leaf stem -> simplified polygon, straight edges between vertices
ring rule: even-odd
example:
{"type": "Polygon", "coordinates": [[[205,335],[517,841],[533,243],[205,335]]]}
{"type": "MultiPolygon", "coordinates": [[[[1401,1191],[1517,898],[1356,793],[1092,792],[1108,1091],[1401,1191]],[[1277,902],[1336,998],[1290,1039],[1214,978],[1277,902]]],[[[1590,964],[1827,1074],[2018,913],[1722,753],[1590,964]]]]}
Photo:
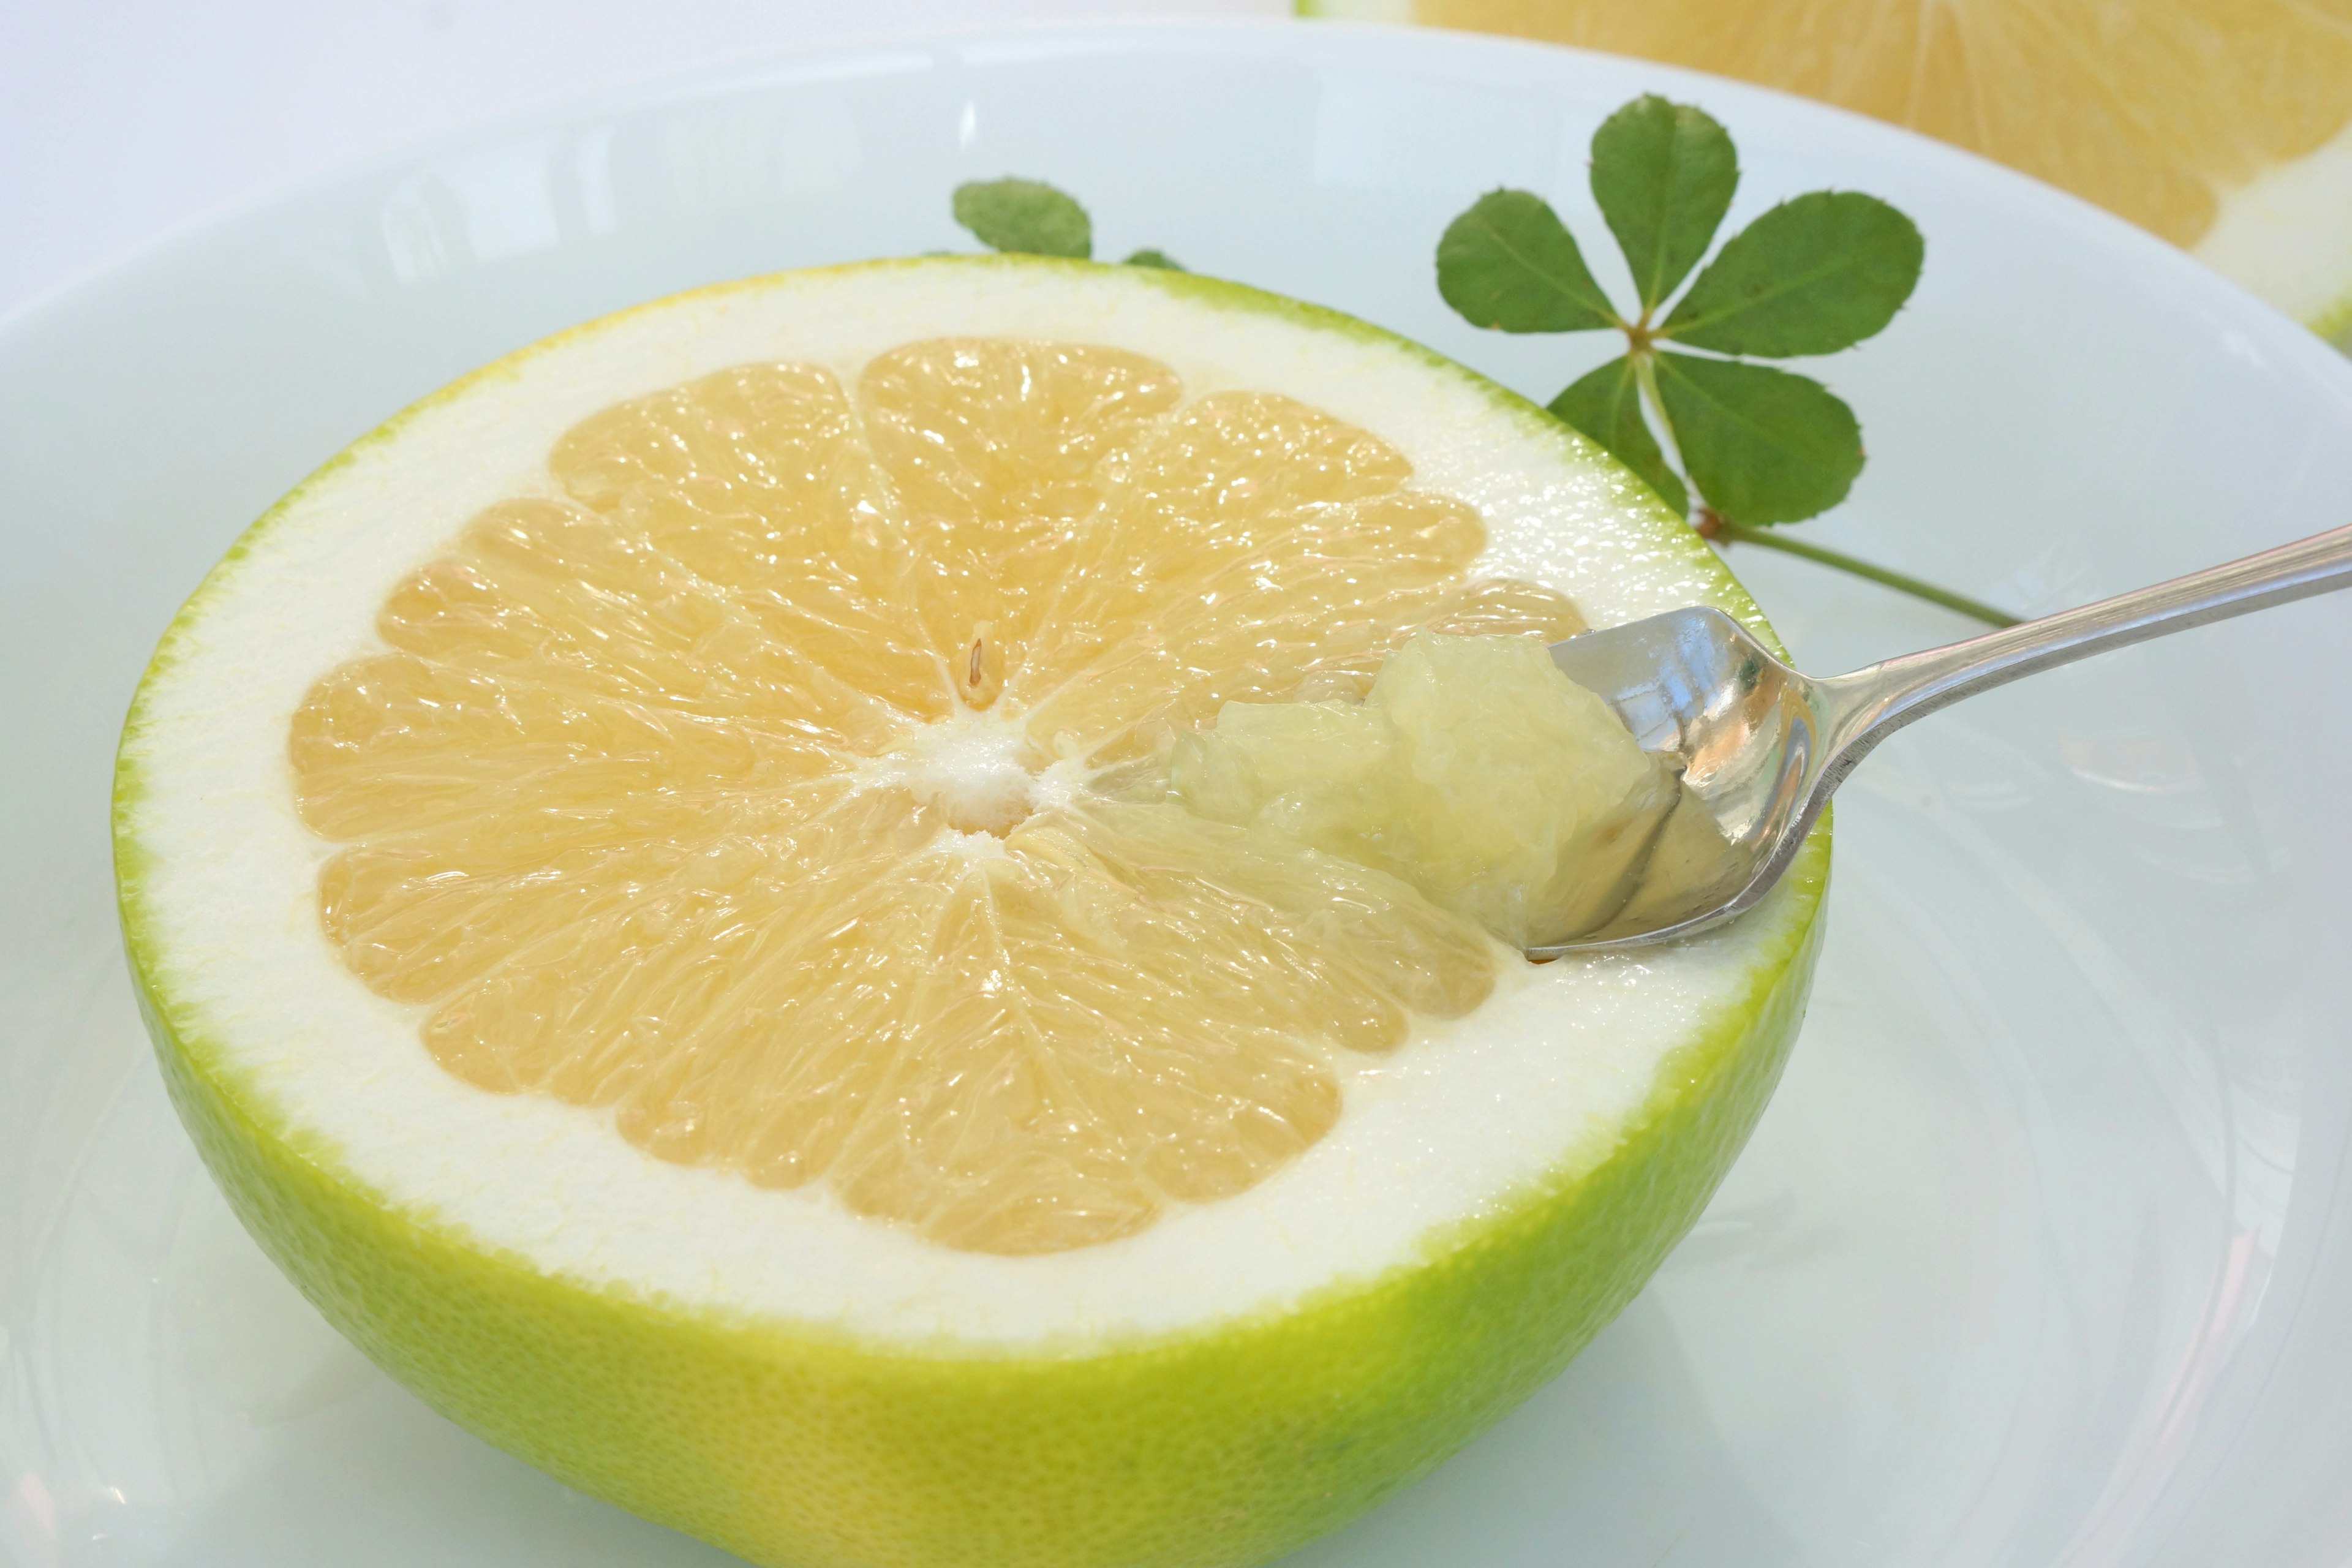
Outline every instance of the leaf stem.
{"type": "Polygon", "coordinates": [[[1671,421],[1665,411],[1656,383],[1654,356],[1646,345],[1635,344],[1629,352],[1641,397],[1654,417],[1654,432],[1663,437],[1666,454],[1674,466],[1684,470],[1687,480],[1687,466],[1681,454],[1677,438],[1671,421]]]}
{"type": "Polygon", "coordinates": [[[1999,629],[2018,625],[2019,619],[1984,603],[1822,545],[1780,535],[1776,530],[1741,525],[1702,509],[1698,531],[1712,541],[1759,545],[1828,565],[1964,615],[1999,629]]]}

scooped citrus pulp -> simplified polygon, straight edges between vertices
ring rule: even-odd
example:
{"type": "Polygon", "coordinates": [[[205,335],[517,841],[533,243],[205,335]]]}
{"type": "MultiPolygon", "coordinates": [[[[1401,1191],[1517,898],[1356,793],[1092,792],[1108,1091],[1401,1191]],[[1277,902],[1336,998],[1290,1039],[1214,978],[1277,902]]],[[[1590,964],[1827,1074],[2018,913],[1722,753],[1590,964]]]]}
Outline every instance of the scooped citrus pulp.
{"type": "Polygon", "coordinates": [[[2352,353],[2352,10],[2340,0],[1980,0],[1934,5],[1867,0],[1302,0],[1302,11],[1510,33],[1689,66],[1809,96],[1910,127],[2010,164],[2098,204],[2188,249],[2352,353]]]}
{"type": "Polygon", "coordinates": [[[1517,949],[1597,931],[1642,897],[1674,897],[1674,889],[1721,881],[1745,867],[1696,795],[1682,787],[1679,760],[1643,752],[1601,698],[1569,681],[1533,636],[1452,637],[1417,632],[1385,663],[1364,700],[1225,705],[1212,730],[1176,738],[1170,773],[1176,799],[1211,820],[1251,825],[1398,876],[1441,908],[1460,913],[1517,949]]]}
{"type": "Polygon", "coordinates": [[[165,635],[125,731],[115,817],[127,940],[175,1102],[247,1226],[337,1326],[441,1411],[572,1483],[768,1563],[1211,1563],[1256,1562],[1334,1525],[1428,1468],[1544,1380],[1619,1308],[1689,1223],[1759,1113],[1802,1010],[1828,841],[1754,917],[1642,960],[1526,964],[1466,903],[1265,821],[1216,819],[1171,789],[1171,763],[1235,709],[1368,689],[1399,647],[1522,647],[1685,602],[1755,612],[1703,544],[1580,437],[1465,371],[1356,322],[1228,285],[1135,269],[998,258],[880,264],[759,280],[666,300],[535,345],[408,411],[327,466],[247,533],[165,635]]]}

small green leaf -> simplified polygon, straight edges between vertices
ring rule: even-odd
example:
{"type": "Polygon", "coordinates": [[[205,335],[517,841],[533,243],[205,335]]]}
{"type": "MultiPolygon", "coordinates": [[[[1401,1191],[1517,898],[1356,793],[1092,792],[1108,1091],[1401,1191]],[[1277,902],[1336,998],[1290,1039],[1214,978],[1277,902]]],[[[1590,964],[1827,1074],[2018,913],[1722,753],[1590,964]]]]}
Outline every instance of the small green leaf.
{"type": "Polygon", "coordinates": [[[1705,254],[1732,199],[1739,176],[1733,142],[1719,123],[1696,107],[1675,104],[1659,96],[1645,96],[1622,106],[1603,123],[1591,140],[1591,190],[1631,268],[1645,311],[1667,298],[1705,254]]]}
{"type": "Polygon", "coordinates": [[[1629,355],[1598,368],[1564,389],[1549,405],[1550,413],[1601,446],[1644,482],[1677,514],[1687,514],[1688,496],[1683,482],[1668,465],[1643,417],[1636,367],[1629,355]]]}
{"type": "Polygon", "coordinates": [[[1924,241],[1913,222],[1885,202],[1857,193],[1817,192],[1797,197],[1767,212],[1725,245],[1677,305],[1659,331],[1681,342],[1726,353],[1775,357],[1836,353],[1885,328],[1916,287],[1924,257],[1924,241]]]}
{"type": "Polygon", "coordinates": [[[1654,361],[1658,391],[1688,474],[1708,505],[1734,522],[1758,526],[1794,521],[1816,515],[1843,499],[1864,464],[1858,423],[1850,408],[1816,381],[1771,367],[1661,352],[1654,361]]]}
{"type": "Polygon", "coordinates": [[[1483,196],[1446,228],[1436,252],[1438,288],[1447,303],[1475,326],[1513,332],[1575,331],[1617,325],[1616,314],[1588,270],[1574,239],[1543,199],[1524,191],[1496,190],[1483,196]]]}
{"type": "Polygon", "coordinates": [[[1084,259],[1091,256],[1091,224],[1084,208],[1071,196],[1043,182],[1014,178],[961,184],[952,195],[954,220],[994,250],[1084,259]]]}
{"type": "Polygon", "coordinates": [[[1151,247],[1145,247],[1135,251],[1124,258],[1124,265],[1177,271],[1181,272],[1188,269],[1163,251],[1151,247]]]}

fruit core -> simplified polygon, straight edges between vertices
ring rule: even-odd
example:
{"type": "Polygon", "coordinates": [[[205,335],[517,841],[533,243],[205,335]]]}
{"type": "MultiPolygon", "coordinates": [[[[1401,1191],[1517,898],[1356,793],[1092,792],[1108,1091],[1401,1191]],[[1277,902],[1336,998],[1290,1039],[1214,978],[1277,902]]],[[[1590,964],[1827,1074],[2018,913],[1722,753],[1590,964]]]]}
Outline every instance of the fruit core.
{"type": "Polygon", "coordinates": [[[1036,750],[1018,724],[995,719],[983,712],[963,711],[926,724],[908,747],[904,764],[906,786],[916,802],[937,811],[947,825],[960,831],[1003,837],[1031,815],[1037,805],[1036,750]]]}

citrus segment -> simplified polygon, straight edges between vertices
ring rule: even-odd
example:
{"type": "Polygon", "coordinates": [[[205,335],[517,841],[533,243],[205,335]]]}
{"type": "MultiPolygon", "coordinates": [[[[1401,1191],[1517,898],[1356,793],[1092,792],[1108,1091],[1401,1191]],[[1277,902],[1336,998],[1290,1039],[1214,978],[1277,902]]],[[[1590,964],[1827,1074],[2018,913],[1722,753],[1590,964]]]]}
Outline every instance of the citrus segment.
{"type": "Polygon", "coordinates": [[[909,343],[866,364],[853,401],[821,367],[748,364],[592,415],[555,443],[550,470],[568,499],[500,501],[390,595],[376,625],[393,648],[326,675],[295,716],[289,749],[304,821],[345,846],[320,874],[320,914],[348,968],[385,998],[425,1007],[424,1043],[467,1083],[611,1110],[617,1132],[654,1155],[786,1188],[822,1179],[849,1209],[955,1247],[1018,1254],[1097,1244],[1251,1185],[1319,1138],[1339,1112],[1330,1052],[1393,1049],[1421,1016],[1458,1016],[1492,987],[1499,951],[1395,879],[1267,836],[1237,835],[1090,788],[1093,772],[1149,759],[1222,701],[1291,696],[1307,679],[1366,672],[1410,627],[1441,615],[1555,636],[1574,611],[1542,588],[1467,579],[1486,534],[1472,508],[1411,485],[1412,467],[1391,445],[1287,396],[1224,391],[1185,404],[1177,374],[1145,356],[1097,346],[969,338],[909,343]]]}
{"type": "Polygon", "coordinates": [[[823,369],[752,363],[604,409],[565,432],[548,457],[548,469],[567,494],[719,594],[702,595],[706,603],[721,603],[760,631],[770,657],[793,658],[824,686],[836,683],[835,670],[854,676],[850,690],[898,710],[938,717],[949,706],[934,652],[920,637],[903,567],[880,531],[877,501],[882,483],[867,451],[853,436],[854,416],[837,379],[823,369]]]}
{"type": "Polygon", "coordinates": [[[1010,695],[1036,708],[1031,732],[1105,763],[1133,755],[1211,718],[1223,702],[1288,697],[1303,680],[1367,676],[1406,631],[1476,596],[1500,628],[1547,632],[1583,623],[1562,596],[1534,584],[1470,584],[1463,575],[1486,542],[1475,510],[1445,495],[1404,488],[1411,468],[1390,444],[1286,397],[1218,393],[1182,411],[1136,458],[1122,505],[1077,566],[1038,655],[1008,679],[1010,695]]]}
{"type": "Polygon", "coordinates": [[[1130,448],[1180,400],[1181,386],[1169,368],[1142,356],[1089,345],[961,340],[911,344],[875,359],[859,376],[859,395],[870,440],[901,511],[898,544],[916,574],[929,631],[936,647],[954,648],[985,620],[1018,660],[1087,524],[1094,521],[1130,448]]]}

